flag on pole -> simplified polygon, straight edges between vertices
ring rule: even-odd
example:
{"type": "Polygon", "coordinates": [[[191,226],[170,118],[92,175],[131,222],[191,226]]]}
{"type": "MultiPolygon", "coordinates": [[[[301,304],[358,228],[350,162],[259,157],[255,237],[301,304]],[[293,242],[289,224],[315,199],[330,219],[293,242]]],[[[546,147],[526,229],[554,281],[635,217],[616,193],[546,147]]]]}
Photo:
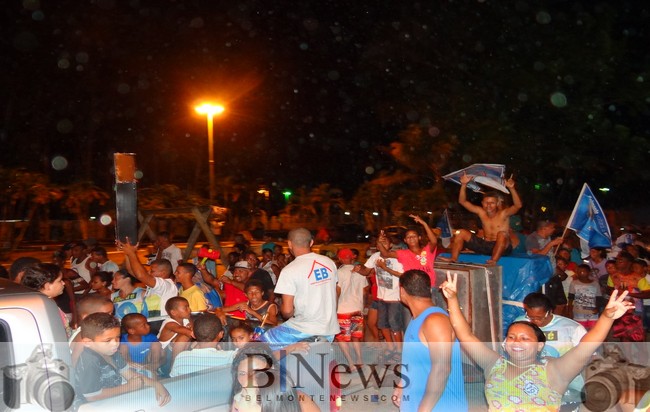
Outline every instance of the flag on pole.
{"type": "Polygon", "coordinates": [[[611,233],[603,210],[596,199],[588,185],[585,183],[578,198],[577,202],[569,219],[567,227],[575,231],[577,235],[581,240],[582,255],[587,256],[590,248],[600,247],[609,249],[612,245],[611,233]]]}
{"type": "Polygon", "coordinates": [[[453,231],[448,214],[448,210],[446,208],[436,225],[437,228],[441,229],[441,236],[442,244],[445,248],[449,247],[453,231]]]}
{"type": "Polygon", "coordinates": [[[473,164],[473,165],[449,174],[443,176],[443,179],[455,182],[460,185],[460,177],[465,174],[473,179],[466,185],[469,189],[475,192],[483,192],[481,187],[479,184],[487,186],[491,188],[499,190],[505,193],[509,193],[509,190],[504,186],[505,181],[504,176],[505,166],[500,164],[473,164]]]}

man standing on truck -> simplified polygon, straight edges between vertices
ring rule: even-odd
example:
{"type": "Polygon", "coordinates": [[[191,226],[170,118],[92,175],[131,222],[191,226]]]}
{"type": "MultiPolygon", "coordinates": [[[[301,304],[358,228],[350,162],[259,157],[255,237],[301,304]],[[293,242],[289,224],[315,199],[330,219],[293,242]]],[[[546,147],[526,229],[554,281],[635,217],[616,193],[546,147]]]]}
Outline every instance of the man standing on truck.
{"type": "Polygon", "coordinates": [[[496,264],[501,256],[510,254],[512,250],[509,232],[509,218],[516,213],[522,206],[521,200],[515,188],[515,183],[511,176],[505,184],[512,196],[513,205],[504,208],[504,200],[500,193],[490,192],[484,194],[481,206],[477,206],[467,200],[466,193],[467,185],[471,180],[470,176],[463,174],[460,178],[461,186],[458,200],[459,204],[479,217],[481,221],[483,232],[482,238],[465,229],[459,230],[452,239],[451,252],[451,259],[444,259],[455,263],[463,247],[478,253],[491,256],[486,264],[496,264]]]}
{"type": "Polygon", "coordinates": [[[147,286],[145,298],[148,308],[149,317],[159,316],[166,316],[165,304],[169,299],[178,295],[178,289],[173,279],[171,279],[173,273],[171,263],[165,259],[158,259],[153,261],[150,266],[150,271],[147,271],[137,256],[137,245],[131,245],[127,238],[127,243],[117,242],[118,249],[124,251],[127,270],[137,278],[141,282],[147,286]]]}

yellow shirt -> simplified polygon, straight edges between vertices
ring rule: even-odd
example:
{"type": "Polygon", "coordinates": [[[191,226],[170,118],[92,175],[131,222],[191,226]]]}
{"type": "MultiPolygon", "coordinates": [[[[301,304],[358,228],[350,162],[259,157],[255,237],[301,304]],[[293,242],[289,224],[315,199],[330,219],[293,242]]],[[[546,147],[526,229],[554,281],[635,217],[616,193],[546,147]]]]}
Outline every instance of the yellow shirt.
{"type": "Polygon", "coordinates": [[[189,302],[190,310],[193,312],[202,312],[207,310],[207,302],[204,294],[200,288],[196,284],[186,290],[181,290],[180,296],[184,298],[189,302]]]}

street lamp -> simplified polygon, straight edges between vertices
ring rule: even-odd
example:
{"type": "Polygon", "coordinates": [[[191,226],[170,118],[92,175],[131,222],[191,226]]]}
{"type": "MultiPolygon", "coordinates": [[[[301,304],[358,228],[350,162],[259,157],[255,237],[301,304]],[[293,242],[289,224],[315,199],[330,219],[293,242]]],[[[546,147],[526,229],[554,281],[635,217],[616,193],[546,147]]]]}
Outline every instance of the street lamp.
{"type": "Polygon", "coordinates": [[[210,204],[212,204],[215,196],[215,182],[214,155],[213,132],[213,117],[220,114],[225,110],[223,106],[219,105],[215,105],[208,103],[204,103],[199,106],[195,107],[196,113],[207,115],[208,140],[209,162],[209,196],[210,204]]]}

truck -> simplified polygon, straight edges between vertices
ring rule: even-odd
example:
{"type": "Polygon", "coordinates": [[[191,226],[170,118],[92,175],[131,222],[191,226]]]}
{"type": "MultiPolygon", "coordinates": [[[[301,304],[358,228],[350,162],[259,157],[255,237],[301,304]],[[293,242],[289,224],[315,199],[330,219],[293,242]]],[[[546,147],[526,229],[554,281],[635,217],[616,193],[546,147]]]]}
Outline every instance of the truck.
{"type": "MultiPolygon", "coordinates": [[[[146,388],[102,400],[80,404],[75,403],[74,380],[70,348],[57,306],[53,300],[38,292],[0,278],[0,365],[1,393],[0,412],[16,410],[27,411],[50,411],[59,412],[76,410],[80,412],[99,411],[132,411],[136,412],[165,411],[229,411],[232,381],[231,366],[219,367],[171,378],[160,380],[171,395],[171,402],[162,407],[158,405],[152,388],[146,388]]],[[[281,363],[291,376],[298,376],[298,384],[310,392],[312,397],[322,410],[339,410],[336,398],[362,389],[357,378],[354,384],[346,384],[342,391],[334,385],[341,380],[333,378],[333,371],[337,366],[329,343],[318,343],[310,346],[310,354],[286,357],[281,363]]]]}

